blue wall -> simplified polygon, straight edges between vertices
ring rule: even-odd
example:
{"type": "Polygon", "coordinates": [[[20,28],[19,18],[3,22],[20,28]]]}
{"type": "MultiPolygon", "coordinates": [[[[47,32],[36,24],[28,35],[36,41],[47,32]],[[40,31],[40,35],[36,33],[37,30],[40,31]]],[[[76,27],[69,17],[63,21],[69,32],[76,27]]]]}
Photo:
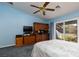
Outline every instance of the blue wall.
{"type": "Polygon", "coordinates": [[[1,3],[0,4],[0,48],[3,47],[5,47],[15,45],[15,36],[18,34],[23,34],[23,26],[25,25],[29,26],[33,25],[33,22],[40,22],[47,23],[47,21],[45,22],[44,20],[34,17],[22,12],[17,10],[18,9],[13,8],[9,5],[1,3]]]}

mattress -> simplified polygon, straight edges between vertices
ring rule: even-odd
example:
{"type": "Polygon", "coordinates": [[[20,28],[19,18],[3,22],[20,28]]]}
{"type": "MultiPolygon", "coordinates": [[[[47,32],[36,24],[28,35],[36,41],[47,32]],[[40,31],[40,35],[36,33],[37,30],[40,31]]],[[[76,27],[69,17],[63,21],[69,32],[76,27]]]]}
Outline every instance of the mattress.
{"type": "Polygon", "coordinates": [[[33,49],[32,52],[31,56],[34,57],[79,57],[79,44],[78,43],[63,41],[65,40],[58,40],[54,39],[54,40],[45,41],[41,42],[35,44],[33,49]]]}

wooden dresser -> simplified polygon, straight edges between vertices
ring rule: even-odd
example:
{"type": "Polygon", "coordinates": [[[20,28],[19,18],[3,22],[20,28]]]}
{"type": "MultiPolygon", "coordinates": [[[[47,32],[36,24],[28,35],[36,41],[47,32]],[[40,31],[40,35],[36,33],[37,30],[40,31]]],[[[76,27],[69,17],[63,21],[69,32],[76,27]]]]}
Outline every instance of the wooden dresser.
{"type": "Polygon", "coordinates": [[[33,32],[35,33],[28,35],[16,35],[16,47],[20,47],[26,45],[32,45],[36,43],[41,41],[45,41],[49,39],[49,34],[48,33],[49,29],[49,25],[48,24],[40,23],[35,22],[33,25],[33,32]],[[39,33],[39,31],[41,31],[42,30],[47,31],[44,33],[39,33]]]}

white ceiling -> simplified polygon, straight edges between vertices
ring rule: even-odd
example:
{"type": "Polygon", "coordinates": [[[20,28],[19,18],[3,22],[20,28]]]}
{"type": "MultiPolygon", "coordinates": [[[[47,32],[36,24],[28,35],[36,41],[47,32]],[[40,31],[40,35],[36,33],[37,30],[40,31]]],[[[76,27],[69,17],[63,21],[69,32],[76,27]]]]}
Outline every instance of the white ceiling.
{"type": "Polygon", "coordinates": [[[35,14],[32,13],[37,10],[39,9],[29,6],[32,4],[37,6],[41,6],[45,3],[43,2],[14,2],[14,6],[19,9],[31,15],[33,15],[37,17],[39,17],[45,19],[49,19],[54,18],[58,16],[62,16],[63,15],[74,11],[79,9],[79,3],[77,2],[50,2],[47,7],[49,8],[55,8],[55,9],[56,10],[52,12],[50,11],[46,11],[46,15],[45,16],[41,15],[43,14],[39,12],[35,14]],[[58,5],[62,6],[60,7],[62,8],[58,8],[56,9],[55,7],[58,5]]]}

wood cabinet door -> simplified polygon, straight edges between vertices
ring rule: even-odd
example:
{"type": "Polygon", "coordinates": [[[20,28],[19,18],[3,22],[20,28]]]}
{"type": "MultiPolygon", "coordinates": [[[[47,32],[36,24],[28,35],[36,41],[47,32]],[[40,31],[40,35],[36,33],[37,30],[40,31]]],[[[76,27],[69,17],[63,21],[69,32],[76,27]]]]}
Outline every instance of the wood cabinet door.
{"type": "Polygon", "coordinates": [[[49,25],[45,25],[45,29],[48,30],[49,29],[49,25]]]}
{"type": "Polygon", "coordinates": [[[34,26],[34,30],[37,31],[38,31],[39,27],[38,28],[38,24],[35,23],[34,26]]]}
{"type": "Polygon", "coordinates": [[[29,45],[29,40],[28,36],[25,36],[24,39],[24,45],[29,45]]]}
{"type": "Polygon", "coordinates": [[[43,28],[42,25],[43,24],[35,23],[34,26],[35,27],[34,30],[37,31],[38,31],[43,28]]]}
{"type": "Polygon", "coordinates": [[[42,28],[45,30],[48,30],[49,28],[48,24],[42,24],[42,28]]]}
{"type": "Polygon", "coordinates": [[[16,38],[16,47],[24,46],[23,45],[23,37],[18,37],[20,38],[16,38]]]}
{"type": "Polygon", "coordinates": [[[25,36],[24,39],[24,45],[31,45],[35,43],[35,35],[31,36],[25,36]]]}
{"type": "Polygon", "coordinates": [[[38,42],[42,41],[42,37],[41,34],[37,34],[36,37],[36,42],[38,42]]]}
{"type": "Polygon", "coordinates": [[[29,39],[28,43],[29,41],[29,45],[31,45],[35,43],[35,36],[31,36],[27,39],[29,39]]]}
{"type": "Polygon", "coordinates": [[[42,41],[48,40],[48,34],[42,34],[42,41]]]}

